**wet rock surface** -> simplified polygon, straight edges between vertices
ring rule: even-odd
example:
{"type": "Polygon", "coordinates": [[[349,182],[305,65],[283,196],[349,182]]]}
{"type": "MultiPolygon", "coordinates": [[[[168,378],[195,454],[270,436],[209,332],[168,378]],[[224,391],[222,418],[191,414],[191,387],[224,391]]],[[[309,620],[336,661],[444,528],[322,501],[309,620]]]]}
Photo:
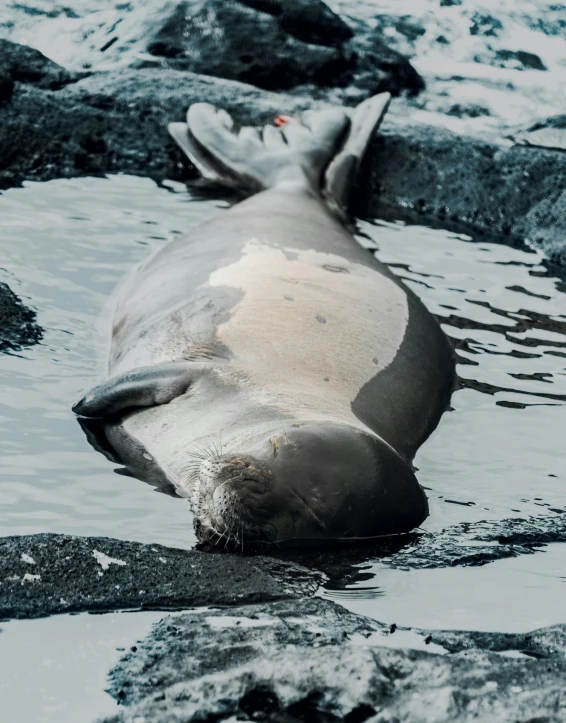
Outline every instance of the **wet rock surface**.
{"type": "Polygon", "coordinates": [[[372,559],[393,568],[412,569],[483,565],[498,560],[533,553],[552,542],[566,542],[566,517],[562,514],[537,517],[455,525],[437,533],[416,533],[384,539],[372,545],[342,547],[335,550],[301,551],[269,549],[265,555],[241,555],[191,551],[112,539],[46,534],[0,538],[0,618],[30,618],[65,612],[97,612],[128,609],[162,609],[204,605],[233,605],[312,595],[324,578],[344,583],[349,574],[358,574],[355,564],[372,559]]]}
{"type": "MultiPolygon", "coordinates": [[[[282,98],[236,82],[171,70],[145,70],[99,73],[55,93],[41,90],[28,85],[17,85],[11,101],[0,108],[0,179],[0,187],[9,187],[25,179],[42,180],[80,175],[93,175],[116,171],[175,178],[182,177],[184,162],[166,133],[166,122],[183,119],[189,104],[205,101],[228,108],[239,122],[251,124],[271,121],[283,106],[293,112],[309,106],[307,99],[282,98]],[[41,126],[36,123],[38,117],[42,118],[41,126]]],[[[189,176],[196,177],[194,171],[189,171],[189,176]]]]}
{"type": "Polygon", "coordinates": [[[166,609],[205,605],[229,605],[272,600],[313,594],[317,586],[317,576],[294,564],[262,557],[247,558],[231,555],[205,555],[197,552],[104,538],[83,538],[51,534],[0,538],[0,619],[41,617],[64,612],[99,612],[128,609],[166,609]]]}
{"type": "MultiPolygon", "coordinates": [[[[175,70],[133,69],[95,74],[55,92],[17,83],[10,101],[0,107],[0,187],[7,187],[28,179],[40,180],[120,171],[176,179],[195,177],[195,173],[169,139],[165,128],[168,121],[183,119],[187,107],[194,102],[206,101],[226,108],[240,124],[270,123],[279,112],[296,114],[314,105],[312,98],[271,93],[246,84],[175,70]]],[[[565,263],[566,155],[559,150],[507,146],[458,135],[432,126],[408,125],[399,118],[387,120],[368,152],[360,186],[353,197],[355,213],[374,217],[390,209],[396,215],[412,212],[417,220],[424,218],[463,224],[466,228],[502,238],[528,239],[557,263],[565,263]]]]}
{"type": "Polygon", "coordinates": [[[406,126],[388,121],[382,127],[367,155],[364,170],[361,175],[364,181],[357,190],[356,206],[358,213],[372,217],[387,213],[387,209],[404,209],[415,216],[462,224],[475,231],[488,235],[491,240],[502,238],[527,240],[545,252],[551,260],[559,264],[566,264],[566,218],[564,211],[566,200],[566,154],[556,150],[506,146],[457,135],[447,130],[429,126],[406,126]]]}
{"type": "Polygon", "coordinates": [[[235,715],[241,720],[290,721],[444,721],[494,720],[507,721],[557,721],[566,719],[562,680],[565,670],[565,633],[563,625],[541,630],[528,635],[504,636],[493,634],[412,631],[409,644],[423,650],[386,648],[404,633],[347,612],[334,603],[316,598],[308,601],[284,602],[194,613],[161,620],[142,643],[125,655],[110,675],[110,693],[125,705],[121,712],[106,723],[202,720],[223,720],[235,715]]]}
{"type": "MultiPolygon", "coordinates": [[[[0,189],[23,181],[119,172],[183,179],[196,175],[166,134],[166,122],[183,119],[187,107],[193,102],[208,101],[230,110],[237,123],[255,124],[269,122],[280,112],[294,114],[322,102],[354,104],[376,92],[419,94],[425,82],[397,47],[409,51],[428,32],[420,17],[377,15],[373,27],[357,20],[351,26],[320,0],[205,0],[201,2],[171,2],[134,12],[130,6],[101,15],[83,39],[91,49],[91,74],[68,72],[35,50],[4,40],[0,41],[0,189]],[[100,71],[106,65],[124,65],[120,70],[100,71]]],[[[558,151],[563,147],[563,129],[551,123],[511,137],[525,148],[463,136],[435,126],[408,124],[394,109],[368,154],[361,185],[354,200],[356,214],[373,216],[384,211],[462,225],[473,231],[510,239],[526,239],[545,251],[553,262],[565,263],[566,156],[558,151]]],[[[492,38],[502,30],[496,17],[474,13],[470,18],[470,34],[492,38]]],[[[493,62],[543,68],[530,52],[499,49],[493,62]]],[[[480,118],[489,114],[489,108],[453,102],[448,113],[459,118],[480,118]]]]}
{"type": "Polygon", "coordinates": [[[351,613],[330,601],[315,598],[307,600],[288,601],[282,604],[239,606],[232,609],[215,610],[165,618],[156,625],[150,638],[125,656],[123,662],[110,673],[110,692],[129,706],[154,693],[156,677],[167,687],[239,666],[257,659],[259,653],[279,655],[287,646],[314,648],[327,645],[341,646],[349,636],[358,633],[366,635],[383,628],[378,623],[351,613]],[[203,655],[203,651],[212,644],[221,651],[222,661],[215,655],[203,655]],[[166,656],[155,658],[152,654],[156,649],[168,651],[166,656]]]}
{"type": "Polygon", "coordinates": [[[13,292],[7,284],[0,282],[0,352],[18,351],[25,347],[32,345],[40,341],[43,336],[43,331],[36,321],[36,312],[26,307],[23,303],[13,292]]]}

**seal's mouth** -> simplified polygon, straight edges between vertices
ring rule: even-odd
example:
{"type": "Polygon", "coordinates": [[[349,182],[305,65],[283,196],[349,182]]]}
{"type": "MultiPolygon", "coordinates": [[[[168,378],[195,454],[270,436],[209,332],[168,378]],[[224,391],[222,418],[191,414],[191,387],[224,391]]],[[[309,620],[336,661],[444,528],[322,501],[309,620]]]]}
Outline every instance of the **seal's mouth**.
{"type": "Polygon", "coordinates": [[[191,504],[196,517],[195,526],[199,542],[228,547],[235,546],[243,549],[244,544],[273,541],[276,537],[274,527],[269,523],[275,511],[271,493],[272,487],[272,477],[270,469],[248,455],[234,457],[220,457],[204,460],[201,464],[191,490],[191,504]]]}

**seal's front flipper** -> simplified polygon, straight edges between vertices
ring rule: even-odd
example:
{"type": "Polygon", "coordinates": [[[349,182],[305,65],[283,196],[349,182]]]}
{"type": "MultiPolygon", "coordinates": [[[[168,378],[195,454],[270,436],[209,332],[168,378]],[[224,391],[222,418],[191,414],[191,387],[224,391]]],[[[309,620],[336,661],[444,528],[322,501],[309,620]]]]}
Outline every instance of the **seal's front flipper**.
{"type": "Polygon", "coordinates": [[[73,412],[79,416],[95,418],[106,418],[131,408],[140,407],[147,407],[166,404],[185,393],[196,379],[202,367],[189,362],[172,362],[148,367],[142,367],[112,378],[93,388],[89,393],[73,406],[73,412]]]}
{"type": "Polygon", "coordinates": [[[382,93],[368,99],[356,107],[353,113],[348,134],[340,151],[332,160],[325,173],[323,187],[323,194],[327,203],[331,210],[344,220],[348,220],[348,206],[351,189],[356,179],[360,164],[370,140],[382,121],[388,108],[391,98],[390,93],[382,93]]]}

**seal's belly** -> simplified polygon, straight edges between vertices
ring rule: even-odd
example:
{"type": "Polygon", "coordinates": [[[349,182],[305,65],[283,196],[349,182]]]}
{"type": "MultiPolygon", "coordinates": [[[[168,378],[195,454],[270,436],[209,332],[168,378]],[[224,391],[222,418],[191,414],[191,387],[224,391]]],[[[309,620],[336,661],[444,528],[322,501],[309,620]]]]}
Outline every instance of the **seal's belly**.
{"type": "Polygon", "coordinates": [[[224,372],[235,379],[239,376],[267,400],[271,399],[283,412],[302,417],[301,410],[311,419],[321,414],[343,420],[351,415],[351,403],[365,384],[393,361],[404,337],[408,322],[408,305],[405,291],[392,280],[370,267],[325,252],[274,247],[254,239],[247,243],[239,261],[213,272],[208,282],[211,287],[230,287],[241,291],[241,298],[232,309],[229,316],[216,330],[217,341],[230,350],[234,361],[224,372]]]}
{"type": "Polygon", "coordinates": [[[351,411],[351,404],[365,384],[393,361],[405,335],[408,322],[407,296],[403,288],[375,268],[321,251],[280,247],[252,238],[244,246],[238,259],[213,271],[204,284],[193,290],[187,290],[187,303],[154,322],[151,328],[139,336],[123,357],[119,368],[141,366],[182,358],[214,359],[217,354],[230,362],[219,366],[217,373],[225,383],[246,389],[246,396],[252,395],[255,403],[276,407],[281,413],[297,418],[329,418],[361,424],[351,411]]]}

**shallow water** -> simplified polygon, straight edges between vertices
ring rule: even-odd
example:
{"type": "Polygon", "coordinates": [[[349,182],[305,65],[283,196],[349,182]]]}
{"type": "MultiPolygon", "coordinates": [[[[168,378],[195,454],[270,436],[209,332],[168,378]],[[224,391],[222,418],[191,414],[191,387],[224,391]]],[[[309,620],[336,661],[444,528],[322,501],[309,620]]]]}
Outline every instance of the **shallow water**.
{"type": "Polygon", "coordinates": [[[168,239],[217,213],[224,204],[220,200],[192,202],[184,187],[174,184],[159,190],[151,180],[119,176],[108,179],[87,179],[26,185],[24,189],[11,190],[0,196],[0,217],[3,233],[0,258],[0,277],[39,310],[38,321],[47,330],[42,344],[15,355],[0,358],[1,409],[0,414],[1,457],[0,534],[21,534],[46,531],[109,536],[183,546],[193,544],[192,527],[186,506],[132,479],[112,473],[115,466],[90,449],[69,408],[89,386],[104,376],[108,325],[112,312],[112,294],[125,273],[168,239]]]}
{"type": "MultiPolygon", "coordinates": [[[[411,570],[390,569],[377,562],[369,561],[358,566],[357,580],[336,590],[334,582],[326,585],[318,594],[343,605],[353,612],[370,617],[390,625],[411,626],[427,630],[480,630],[498,632],[527,632],[538,628],[565,622],[566,586],[566,543],[557,543],[530,555],[497,561],[485,566],[411,570]]],[[[396,646],[400,641],[391,638],[391,645],[396,646]]]]}
{"type": "Polygon", "coordinates": [[[119,613],[103,615],[65,615],[29,621],[16,620],[3,624],[0,636],[0,719],[10,723],[90,723],[96,718],[118,713],[117,703],[105,690],[107,673],[127,650],[146,636],[150,631],[152,624],[163,617],[162,612],[146,612],[137,613],[119,613]]]}
{"type": "MultiPolygon", "coordinates": [[[[38,311],[38,322],[47,330],[42,343],[17,355],[0,357],[0,535],[46,532],[108,536],[187,547],[195,543],[187,502],[162,495],[141,482],[114,472],[116,466],[89,447],[70,410],[71,403],[103,374],[114,289],[132,266],[179,233],[226,209],[228,202],[192,197],[181,184],[170,183],[160,188],[150,179],[116,176],[28,184],[0,195],[0,215],[3,231],[0,280],[5,280],[38,311]]],[[[419,480],[428,490],[431,514],[423,527],[432,531],[458,522],[558,514],[566,508],[565,465],[563,454],[564,405],[566,401],[566,307],[563,282],[546,272],[539,253],[402,223],[361,222],[359,241],[372,249],[420,295],[458,346],[462,384],[440,426],[416,456],[419,480]]],[[[471,585],[489,600],[509,585],[520,597],[516,615],[507,621],[522,628],[540,624],[541,601],[553,595],[558,606],[566,601],[566,591],[559,570],[566,570],[564,547],[558,546],[523,560],[504,561],[476,569],[407,572],[387,570],[377,562],[360,562],[364,582],[329,583],[327,593],[349,607],[400,625],[500,627],[505,623],[495,605],[474,605],[472,596],[462,615],[450,618],[450,590],[471,585]],[[513,572],[527,565],[540,572],[527,596],[521,594],[523,578],[513,572]],[[426,589],[428,614],[422,619],[418,604],[426,589]],[[391,620],[397,610],[405,617],[391,620]]]]}

